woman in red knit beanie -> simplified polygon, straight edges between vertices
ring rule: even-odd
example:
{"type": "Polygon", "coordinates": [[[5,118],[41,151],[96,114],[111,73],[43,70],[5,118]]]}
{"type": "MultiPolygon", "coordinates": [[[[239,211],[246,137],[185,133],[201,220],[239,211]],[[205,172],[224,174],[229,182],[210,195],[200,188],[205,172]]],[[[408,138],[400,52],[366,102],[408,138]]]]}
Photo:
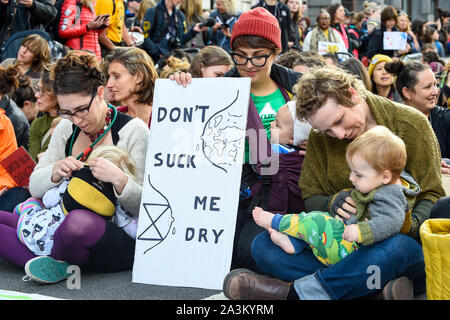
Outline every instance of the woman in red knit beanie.
{"type": "Polygon", "coordinates": [[[277,19],[263,7],[259,7],[243,13],[236,23],[231,36],[231,54],[236,65],[237,71],[241,77],[250,77],[252,81],[252,94],[258,96],[265,96],[274,92],[278,87],[276,83],[270,76],[271,68],[277,56],[281,51],[281,31],[277,19]],[[252,60],[246,59],[251,57],[252,60]]]}
{"type": "MultiPolygon", "coordinates": [[[[275,120],[276,112],[292,98],[292,89],[301,74],[274,63],[278,54],[282,51],[281,32],[278,21],[269,11],[261,7],[258,7],[243,13],[234,25],[231,36],[231,53],[235,66],[225,77],[251,77],[250,99],[247,128],[255,130],[257,135],[263,134],[270,139],[270,125],[275,120]],[[261,125],[258,118],[252,124],[252,114],[256,116],[255,107],[265,130],[257,130],[261,125]]],[[[239,206],[236,225],[234,249],[231,269],[238,268],[248,268],[255,271],[259,271],[251,255],[251,245],[254,237],[264,230],[253,221],[251,214],[247,214],[252,198],[241,199],[239,206]]],[[[296,206],[302,207],[303,203],[300,198],[289,195],[289,201],[278,203],[269,202],[267,210],[276,204],[277,208],[287,210],[288,203],[297,202],[296,206]]],[[[245,163],[244,170],[249,167],[249,149],[255,150],[254,142],[250,139],[245,151],[245,163]]],[[[270,199],[284,199],[275,188],[271,188],[270,199]]],[[[245,179],[241,183],[246,184],[245,179]]],[[[262,138],[257,141],[264,141],[262,138]]]]}
{"type": "MultiPolygon", "coordinates": [[[[251,81],[249,110],[248,111],[247,130],[254,130],[257,137],[246,146],[245,155],[245,162],[243,176],[248,177],[245,172],[252,172],[249,160],[249,149],[256,150],[255,142],[270,138],[270,125],[275,120],[276,112],[292,98],[292,89],[302,74],[274,63],[282,49],[281,40],[281,32],[277,19],[268,11],[260,6],[243,13],[234,25],[231,36],[231,55],[236,66],[228,72],[224,77],[249,77],[251,81]],[[262,133],[266,137],[259,137],[262,133]],[[259,130],[263,126],[265,130],[259,130]]],[[[252,202],[252,197],[240,198],[238,210],[233,248],[233,255],[230,269],[245,268],[261,273],[253,259],[251,252],[252,242],[256,235],[266,230],[256,224],[248,211],[252,202]]],[[[300,197],[292,195],[290,189],[288,194],[279,195],[285,190],[273,190],[277,188],[270,188],[269,198],[276,200],[272,204],[277,207],[278,212],[298,209],[304,207],[303,201],[300,197]]],[[[188,85],[192,79],[189,73],[176,73],[169,78],[184,86],[188,85]]],[[[240,182],[242,186],[253,186],[254,181],[243,178],[240,182]]],[[[271,204],[270,200],[267,209],[271,211],[271,204]]],[[[255,160],[250,163],[255,164],[255,160]]]]}

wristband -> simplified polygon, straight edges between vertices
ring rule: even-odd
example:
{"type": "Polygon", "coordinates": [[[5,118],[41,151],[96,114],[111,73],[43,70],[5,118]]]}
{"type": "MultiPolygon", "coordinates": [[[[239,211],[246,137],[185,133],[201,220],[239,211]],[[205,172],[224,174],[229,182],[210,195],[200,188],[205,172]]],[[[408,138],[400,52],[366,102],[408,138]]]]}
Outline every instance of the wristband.
{"type": "Polygon", "coordinates": [[[419,222],[417,218],[415,216],[411,215],[411,227],[408,233],[408,235],[414,238],[417,238],[419,234],[419,222]]]}

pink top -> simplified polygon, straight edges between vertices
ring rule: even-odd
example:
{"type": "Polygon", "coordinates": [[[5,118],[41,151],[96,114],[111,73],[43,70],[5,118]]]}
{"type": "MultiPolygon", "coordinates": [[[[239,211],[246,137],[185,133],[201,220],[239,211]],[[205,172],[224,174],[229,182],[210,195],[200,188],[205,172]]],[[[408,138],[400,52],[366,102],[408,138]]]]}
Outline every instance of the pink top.
{"type": "MultiPolygon", "coordinates": [[[[128,113],[128,107],[126,106],[118,106],[120,107],[115,108],[119,111],[126,114],[128,113]]],[[[150,115],[148,126],[150,129],[152,118],[152,116],[150,115]]]]}

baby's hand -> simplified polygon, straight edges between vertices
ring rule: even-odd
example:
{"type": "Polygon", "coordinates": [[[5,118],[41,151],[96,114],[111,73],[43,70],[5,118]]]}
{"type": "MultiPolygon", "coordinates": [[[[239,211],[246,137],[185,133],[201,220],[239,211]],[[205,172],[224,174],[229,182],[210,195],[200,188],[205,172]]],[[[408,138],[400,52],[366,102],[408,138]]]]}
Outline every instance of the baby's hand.
{"type": "Polygon", "coordinates": [[[53,167],[51,178],[51,182],[55,183],[59,182],[62,178],[68,178],[72,176],[72,172],[75,171],[79,170],[83,167],[83,163],[80,161],[71,156],[56,162],[55,163],[53,167]]]}
{"type": "Polygon", "coordinates": [[[354,224],[346,226],[343,235],[343,239],[348,241],[351,242],[357,242],[358,240],[358,228],[356,224],[354,224]]]}
{"type": "Polygon", "coordinates": [[[105,182],[109,182],[113,184],[118,195],[122,195],[121,194],[124,188],[127,183],[128,179],[127,175],[122,170],[109,160],[108,160],[101,157],[89,160],[89,165],[93,176],[101,181],[105,182]]]}

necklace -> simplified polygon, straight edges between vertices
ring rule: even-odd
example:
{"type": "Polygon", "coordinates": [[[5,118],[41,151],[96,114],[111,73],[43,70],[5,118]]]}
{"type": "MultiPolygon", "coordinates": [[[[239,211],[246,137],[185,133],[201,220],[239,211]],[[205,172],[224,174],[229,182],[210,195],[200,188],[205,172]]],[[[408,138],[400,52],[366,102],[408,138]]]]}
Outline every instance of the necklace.
{"type": "MultiPolygon", "coordinates": [[[[94,147],[107,133],[111,128],[115,121],[117,117],[118,111],[111,105],[108,106],[110,112],[114,111],[114,115],[110,123],[101,135],[88,147],[81,153],[78,155],[76,159],[84,162],[92,151],[94,147]]],[[[75,127],[69,147],[69,155],[73,154],[72,153],[72,150],[75,138],[75,132],[77,129],[80,130],[78,127],[75,127]]]]}
{"type": "Polygon", "coordinates": [[[109,126],[111,122],[111,110],[109,107],[105,118],[105,123],[101,130],[97,132],[95,136],[93,136],[86,132],[85,133],[89,138],[92,143],[98,139],[107,129],[109,126]]]}

